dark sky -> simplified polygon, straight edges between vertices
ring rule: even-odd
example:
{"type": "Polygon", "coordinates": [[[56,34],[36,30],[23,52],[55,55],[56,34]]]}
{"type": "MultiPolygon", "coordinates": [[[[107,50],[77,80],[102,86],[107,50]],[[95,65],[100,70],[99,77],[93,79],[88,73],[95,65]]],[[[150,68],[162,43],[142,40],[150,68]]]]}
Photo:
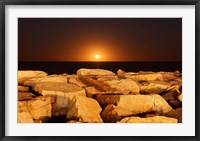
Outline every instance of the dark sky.
{"type": "Polygon", "coordinates": [[[18,49],[19,61],[95,61],[95,55],[97,54],[101,55],[99,61],[182,61],[182,18],[18,18],[18,49]]]}

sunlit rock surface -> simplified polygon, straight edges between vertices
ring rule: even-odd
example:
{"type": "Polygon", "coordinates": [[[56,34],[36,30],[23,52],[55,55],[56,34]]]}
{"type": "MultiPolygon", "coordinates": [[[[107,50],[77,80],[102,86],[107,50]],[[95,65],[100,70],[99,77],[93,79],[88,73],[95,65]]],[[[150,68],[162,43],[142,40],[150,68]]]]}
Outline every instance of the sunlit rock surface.
{"type": "Polygon", "coordinates": [[[86,96],[85,91],[84,89],[75,85],[66,83],[50,82],[41,82],[36,84],[33,89],[40,94],[44,96],[50,96],[52,99],[52,111],[54,116],[66,115],[66,113],[69,108],[69,103],[71,99],[75,96],[86,96]]]}
{"type": "Polygon", "coordinates": [[[27,80],[31,78],[40,77],[44,77],[48,75],[46,72],[42,71],[30,71],[32,70],[27,71],[23,71],[19,70],[18,73],[18,84],[22,84],[27,80]]]}
{"type": "Polygon", "coordinates": [[[128,117],[124,118],[117,123],[177,123],[178,120],[174,118],[172,118],[161,116],[156,116],[154,117],[149,117],[145,118],[137,117],[128,117]]]}
{"type": "Polygon", "coordinates": [[[72,99],[70,109],[67,113],[67,119],[75,119],[81,122],[87,122],[96,123],[103,122],[100,116],[100,113],[102,109],[96,100],[94,100],[94,99],[81,96],[77,96],[72,99]]]}
{"type": "Polygon", "coordinates": [[[152,94],[153,95],[124,95],[116,96],[102,95],[98,95],[97,97],[97,101],[102,105],[107,105],[103,112],[102,113],[102,117],[105,122],[115,122],[123,118],[123,117],[140,114],[143,113],[155,112],[156,113],[164,113],[168,112],[173,109],[171,107],[161,96],[152,94]]]}
{"type": "Polygon", "coordinates": [[[62,123],[100,123],[104,122],[109,123],[171,123],[182,123],[182,73],[178,71],[170,72],[151,72],[153,71],[127,72],[119,69],[116,73],[108,70],[98,69],[87,69],[86,68],[77,70],[77,74],[66,74],[67,72],[63,74],[57,74],[49,75],[45,72],[41,71],[18,71],[18,123],[43,123],[47,122],[62,123]]]}

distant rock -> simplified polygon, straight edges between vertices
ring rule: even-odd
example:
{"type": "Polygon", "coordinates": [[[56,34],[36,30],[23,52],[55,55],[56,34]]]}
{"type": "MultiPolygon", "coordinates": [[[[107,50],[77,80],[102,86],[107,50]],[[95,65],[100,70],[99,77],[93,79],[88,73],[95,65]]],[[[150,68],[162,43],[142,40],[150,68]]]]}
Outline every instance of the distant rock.
{"type": "Polygon", "coordinates": [[[33,71],[29,70],[25,71],[20,70],[19,72],[18,70],[18,84],[22,84],[27,80],[31,78],[40,77],[44,77],[48,75],[46,72],[42,71],[33,71]]]}
{"type": "Polygon", "coordinates": [[[177,123],[177,119],[173,118],[171,118],[163,116],[157,116],[153,117],[149,117],[145,118],[137,117],[126,117],[119,121],[118,123],[177,123]]]}
{"type": "Polygon", "coordinates": [[[157,94],[162,93],[168,90],[169,87],[170,89],[171,84],[158,81],[155,81],[151,82],[146,82],[140,86],[140,93],[143,94],[150,94],[155,93],[157,94]]]}
{"type": "Polygon", "coordinates": [[[87,69],[81,68],[83,69],[79,69],[77,72],[77,75],[80,76],[92,76],[90,77],[95,76],[93,77],[98,76],[111,76],[116,74],[112,72],[107,70],[99,69],[87,69]]]}
{"type": "Polygon", "coordinates": [[[132,80],[141,82],[142,81],[152,81],[159,80],[163,80],[163,78],[161,74],[159,73],[152,73],[154,72],[150,73],[140,72],[139,73],[129,72],[125,72],[120,69],[117,71],[119,77],[124,78],[132,79],[132,80]]]}
{"type": "Polygon", "coordinates": [[[23,85],[28,86],[34,87],[35,84],[42,82],[54,82],[63,83],[67,83],[68,81],[67,82],[68,75],[66,74],[63,74],[59,75],[50,75],[43,77],[39,77],[38,79],[38,77],[26,80],[23,84],[23,85]]]}
{"type": "Polygon", "coordinates": [[[33,123],[33,120],[28,110],[24,104],[22,103],[24,102],[19,102],[18,100],[18,123],[33,123]]]}
{"type": "Polygon", "coordinates": [[[33,88],[35,91],[44,96],[50,96],[52,100],[51,102],[52,104],[52,111],[53,116],[57,116],[66,115],[66,113],[69,108],[69,105],[70,99],[71,101],[74,96],[86,96],[85,90],[82,88],[75,85],[66,83],[48,82],[39,82],[41,83],[37,83],[33,88]]]}
{"type": "Polygon", "coordinates": [[[101,114],[102,117],[105,122],[115,122],[121,120],[123,117],[135,115],[143,113],[155,112],[156,113],[164,113],[168,112],[172,109],[170,105],[159,95],[154,94],[150,95],[97,95],[96,100],[103,106],[107,106],[101,114]]]}
{"type": "Polygon", "coordinates": [[[100,116],[100,114],[101,110],[102,110],[97,101],[91,98],[89,98],[81,96],[77,96],[72,99],[70,109],[67,113],[66,119],[73,119],[82,122],[99,123],[103,122],[100,116]]]}

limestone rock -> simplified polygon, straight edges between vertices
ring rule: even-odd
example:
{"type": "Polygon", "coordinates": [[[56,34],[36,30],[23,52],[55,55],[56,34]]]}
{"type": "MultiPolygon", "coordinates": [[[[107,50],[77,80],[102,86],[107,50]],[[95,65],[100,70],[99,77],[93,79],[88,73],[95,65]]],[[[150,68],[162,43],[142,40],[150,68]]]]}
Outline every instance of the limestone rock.
{"type": "Polygon", "coordinates": [[[153,117],[149,117],[145,118],[137,117],[126,117],[119,121],[118,123],[177,123],[177,119],[173,118],[171,118],[163,116],[157,116],[153,117]]]}
{"type": "Polygon", "coordinates": [[[161,96],[156,94],[151,94],[153,95],[97,95],[96,99],[102,106],[106,106],[101,115],[104,121],[107,122],[115,122],[123,118],[123,117],[135,115],[139,114],[152,112],[159,113],[164,113],[168,112],[172,109],[169,105],[161,96]]]}
{"type": "Polygon", "coordinates": [[[18,101],[27,100],[31,100],[37,97],[36,96],[36,95],[33,94],[29,92],[18,92],[18,101]]]}
{"type": "Polygon", "coordinates": [[[59,75],[50,75],[43,77],[29,79],[24,82],[23,85],[28,86],[34,87],[35,84],[42,82],[54,82],[63,83],[67,83],[67,81],[68,75],[66,74],[63,74],[59,75]]]}
{"type": "Polygon", "coordinates": [[[80,76],[111,76],[116,74],[112,72],[107,70],[99,69],[87,69],[81,68],[83,69],[79,69],[77,72],[77,75],[80,76]]]}
{"type": "Polygon", "coordinates": [[[24,104],[22,103],[24,102],[18,102],[18,123],[33,123],[33,120],[28,110],[24,104]]]}
{"type": "Polygon", "coordinates": [[[48,75],[46,72],[42,71],[33,71],[29,70],[25,71],[20,70],[19,72],[18,70],[18,84],[22,84],[27,80],[31,78],[38,77],[44,77],[48,75]]]}
{"type": "Polygon", "coordinates": [[[137,83],[132,80],[128,79],[120,79],[115,76],[104,76],[96,78],[95,79],[91,77],[85,76],[79,76],[79,77],[83,82],[87,84],[87,86],[92,86],[96,88],[98,90],[102,92],[104,92],[112,94],[139,94],[139,87],[137,83]]]}
{"type": "Polygon", "coordinates": [[[138,81],[152,81],[159,80],[163,80],[163,78],[161,74],[159,73],[155,73],[151,72],[153,73],[143,72],[136,73],[132,72],[125,72],[120,69],[117,71],[119,77],[133,79],[131,80],[138,81]]]}
{"type": "Polygon", "coordinates": [[[67,113],[66,119],[72,119],[77,120],[81,122],[100,123],[99,122],[101,123],[102,121],[100,114],[101,110],[102,110],[97,101],[91,98],[89,98],[81,96],[77,96],[72,99],[70,109],[67,113]]]}
{"type": "Polygon", "coordinates": [[[40,82],[42,83],[38,83],[34,86],[34,90],[40,94],[44,96],[50,96],[52,100],[51,102],[52,104],[52,111],[53,116],[57,116],[66,115],[67,110],[68,110],[70,105],[69,104],[70,100],[75,96],[86,96],[85,90],[82,88],[72,84],[65,83],[47,82],[40,82]]]}
{"type": "Polygon", "coordinates": [[[18,91],[21,92],[28,92],[29,91],[29,87],[23,86],[18,86],[18,91]]]}
{"type": "Polygon", "coordinates": [[[80,80],[79,80],[77,75],[68,75],[68,82],[69,84],[73,84],[83,88],[87,86],[80,80]]]}
{"type": "Polygon", "coordinates": [[[159,81],[155,82],[146,82],[142,85],[140,87],[140,93],[145,94],[150,94],[154,93],[158,94],[164,92],[168,90],[169,87],[170,89],[171,84],[162,82],[158,82],[159,81]]]}
{"type": "Polygon", "coordinates": [[[161,115],[174,118],[178,119],[178,123],[182,123],[182,108],[176,108],[178,109],[173,109],[170,111],[166,113],[161,114],[161,115]]]}
{"type": "Polygon", "coordinates": [[[41,120],[45,122],[49,120],[50,120],[52,114],[51,109],[52,109],[51,106],[51,98],[46,96],[41,96],[39,97],[38,97],[32,100],[27,101],[23,101],[23,102],[26,106],[31,116],[34,120],[41,120]]]}

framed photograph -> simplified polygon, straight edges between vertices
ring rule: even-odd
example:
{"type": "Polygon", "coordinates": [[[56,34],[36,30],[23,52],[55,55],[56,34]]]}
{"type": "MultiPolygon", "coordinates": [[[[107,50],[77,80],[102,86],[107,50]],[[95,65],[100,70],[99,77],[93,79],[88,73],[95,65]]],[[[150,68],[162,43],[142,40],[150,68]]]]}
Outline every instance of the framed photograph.
{"type": "Polygon", "coordinates": [[[124,1],[96,0],[92,1],[88,0],[63,0],[59,1],[53,0],[8,0],[1,2],[1,28],[0,37],[1,67],[0,104],[0,134],[1,140],[129,140],[199,140],[199,85],[199,38],[200,30],[199,26],[200,4],[199,0],[136,0],[124,1]]]}

